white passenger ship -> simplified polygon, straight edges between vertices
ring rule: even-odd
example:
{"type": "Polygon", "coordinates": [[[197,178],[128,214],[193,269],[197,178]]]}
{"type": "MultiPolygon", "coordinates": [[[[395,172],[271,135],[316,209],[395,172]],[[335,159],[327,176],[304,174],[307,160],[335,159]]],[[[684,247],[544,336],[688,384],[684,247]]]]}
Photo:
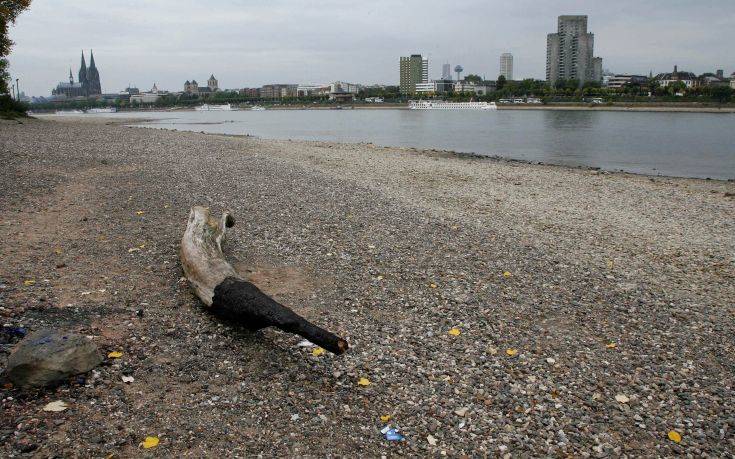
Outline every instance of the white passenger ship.
{"type": "Polygon", "coordinates": [[[416,110],[497,110],[497,105],[493,102],[461,102],[420,100],[418,101],[409,101],[409,109],[416,110]]]}
{"type": "Polygon", "coordinates": [[[111,107],[107,108],[92,108],[87,110],[86,113],[92,114],[105,113],[116,113],[116,110],[117,111],[115,107],[111,107]]]}
{"type": "Polygon", "coordinates": [[[196,111],[231,111],[233,110],[230,104],[228,103],[229,104],[218,105],[214,105],[204,104],[195,108],[196,111]]]}

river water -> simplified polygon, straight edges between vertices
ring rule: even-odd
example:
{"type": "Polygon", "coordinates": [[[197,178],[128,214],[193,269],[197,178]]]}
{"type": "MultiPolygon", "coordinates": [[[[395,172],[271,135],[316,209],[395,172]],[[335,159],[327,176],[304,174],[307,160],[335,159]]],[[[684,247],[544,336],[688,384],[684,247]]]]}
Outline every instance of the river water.
{"type": "MultiPolygon", "coordinates": [[[[420,111],[385,109],[368,110],[286,110],[207,112],[185,111],[161,112],[145,112],[140,115],[154,119],[143,126],[226,134],[249,135],[271,139],[293,139],[344,142],[371,142],[377,145],[449,150],[571,166],[587,166],[645,174],[724,179],[735,179],[735,113],[627,112],[597,111],[508,110],[494,111],[420,111]]],[[[106,116],[130,116],[129,112],[106,116]]]]}

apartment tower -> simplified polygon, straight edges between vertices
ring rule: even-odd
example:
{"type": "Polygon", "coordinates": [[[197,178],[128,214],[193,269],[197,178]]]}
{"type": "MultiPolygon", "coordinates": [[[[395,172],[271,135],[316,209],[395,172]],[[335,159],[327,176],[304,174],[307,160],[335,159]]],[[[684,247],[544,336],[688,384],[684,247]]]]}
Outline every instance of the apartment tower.
{"type": "Polygon", "coordinates": [[[400,57],[400,90],[401,94],[414,94],[416,90],[416,84],[424,83],[428,83],[428,76],[429,70],[428,59],[424,59],[421,54],[415,54],[408,57],[400,57]]]}
{"type": "Polygon", "coordinates": [[[580,88],[586,81],[602,81],[602,59],[594,57],[594,34],[587,32],[588,17],[584,15],[575,15],[573,16],[558,16],[558,32],[547,35],[547,54],[546,77],[548,83],[553,86],[559,80],[578,80],[580,88]]]}
{"type": "Polygon", "coordinates": [[[510,53],[503,53],[500,57],[500,76],[503,76],[507,81],[513,80],[513,55],[510,53]]]}

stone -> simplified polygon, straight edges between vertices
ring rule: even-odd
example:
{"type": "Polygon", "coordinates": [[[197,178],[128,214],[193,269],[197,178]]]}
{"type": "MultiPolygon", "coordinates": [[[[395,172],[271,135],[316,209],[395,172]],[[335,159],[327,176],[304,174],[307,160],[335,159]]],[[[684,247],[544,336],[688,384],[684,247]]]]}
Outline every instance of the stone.
{"type": "Polygon", "coordinates": [[[20,341],[15,349],[8,358],[6,377],[17,387],[42,387],[63,381],[72,376],[85,373],[101,363],[103,358],[95,344],[87,338],[73,333],[49,329],[43,329],[30,334],[20,341]]]}

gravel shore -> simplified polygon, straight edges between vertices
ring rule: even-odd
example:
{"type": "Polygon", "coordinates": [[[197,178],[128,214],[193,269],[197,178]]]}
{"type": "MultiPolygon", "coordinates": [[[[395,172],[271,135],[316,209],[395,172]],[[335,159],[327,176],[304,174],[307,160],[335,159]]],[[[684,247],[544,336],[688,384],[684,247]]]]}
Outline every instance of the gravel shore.
{"type": "MultiPolygon", "coordinates": [[[[0,123],[0,322],[33,330],[47,326],[68,328],[93,337],[102,350],[123,352],[85,377],[46,391],[26,392],[7,385],[0,387],[0,456],[169,457],[397,456],[732,456],[735,446],[735,182],[639,176],[460,156],[442,152],[317,142],[277,141],[136,128],[104,122],[30,120],[0,123]],[[284,304],[350,341],[345,356],[317,355],[298,345],[299,337],[269,329],[253,334],[210,317],[182,279],[177,250],[191,205],[231,210],[237,220],[225,251],[240,272],[284,304]],[[387,424],[399,428],[406,440],[389,443],[379,431],[387,424]],[[59,399],[71,406],[63,412],[43,412],[42,406],[59,399]],[[158,436],[159,446],[145,451],[138,445],[148,436],[158,436]]],[[[0,370],[15,341],[0,342],[0,370]]]]}

